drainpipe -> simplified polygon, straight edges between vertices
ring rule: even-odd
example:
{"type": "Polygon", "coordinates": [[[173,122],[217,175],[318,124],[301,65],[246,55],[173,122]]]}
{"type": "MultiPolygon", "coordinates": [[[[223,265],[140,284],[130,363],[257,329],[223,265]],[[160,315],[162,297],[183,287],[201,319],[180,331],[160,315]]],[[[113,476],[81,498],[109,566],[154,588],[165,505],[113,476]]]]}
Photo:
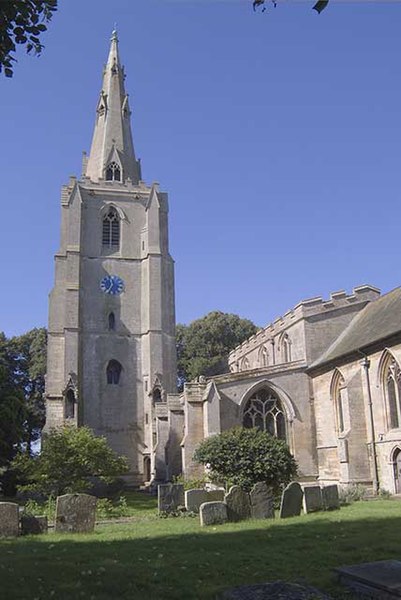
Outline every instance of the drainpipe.
{"type": "MultiPolygon", "coordinates": [[[[371,391],[369,371],[370,366],[370,362],[367,356],[364,354],[364,358],[361,362],[362,367],[364,368],[366,387],[368,395],[369,419],[370,431],[371,445],[373,464],[373,486],[374,494],[378,496],[379,490],[379,485],[378,468],[376,447],[375,438],[375,433],[373,411],[371,391]]],[[[362,354],[364,353],[358,351],[362,354]]]]}

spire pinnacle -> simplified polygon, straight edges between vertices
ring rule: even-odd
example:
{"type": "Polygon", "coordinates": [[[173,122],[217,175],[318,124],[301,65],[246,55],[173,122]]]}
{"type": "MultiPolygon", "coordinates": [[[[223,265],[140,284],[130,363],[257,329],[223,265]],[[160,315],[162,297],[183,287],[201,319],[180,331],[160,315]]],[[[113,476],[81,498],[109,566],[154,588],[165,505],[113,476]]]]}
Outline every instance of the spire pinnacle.
{"type": "Polygon", "coordinates": [[[134,183],[138,183],[140,176],[139,164],[135,157],[130,122],[130,109],[124,84],[125,74],[119,58],[117,29],[115,25],[112,33],[108,58],[103,74],[103,83],[97,107],[97,113],[91,149],[88,160],[86,174],[93,182],[101,179],[124,182],[129,178],[134,183]]]}

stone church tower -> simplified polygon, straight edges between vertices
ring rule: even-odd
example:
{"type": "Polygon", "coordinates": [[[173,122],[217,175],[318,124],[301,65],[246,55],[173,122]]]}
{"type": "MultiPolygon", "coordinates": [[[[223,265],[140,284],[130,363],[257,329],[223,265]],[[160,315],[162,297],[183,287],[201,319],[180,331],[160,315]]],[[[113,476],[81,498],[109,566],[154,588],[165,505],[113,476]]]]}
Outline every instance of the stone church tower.
{"type": "Polygon", "coordinates": [[[103,73],[103,84],[98,103],[92,144],[89,156],[84,155],[82,179],[72,178],[62,189],[61,245],[55,257],[55,285],[50,295],[49,318],[48,361],[46,387],[47,415],[46,427],[48,431],[65,423],[90,426],[96,434],[106,436],[114,450],[128,457],[130,468],[129,480],[134,483],[164,478],[162,460],[156,461],[156,456],[164,457],[164,447],[158,450],[158,429],[156,414],[167,400],[167,394],[176,392],[175,312],[174,301],[174,265],[168,249],[168,202],[166,193],[160,191],[157,184],[150,186],[141,181],[140,163],[135,156],[130,124],[130,107],[124,84],[124,69],[119,60],[117,33],[113,32],[108,60],[103,73]]]}

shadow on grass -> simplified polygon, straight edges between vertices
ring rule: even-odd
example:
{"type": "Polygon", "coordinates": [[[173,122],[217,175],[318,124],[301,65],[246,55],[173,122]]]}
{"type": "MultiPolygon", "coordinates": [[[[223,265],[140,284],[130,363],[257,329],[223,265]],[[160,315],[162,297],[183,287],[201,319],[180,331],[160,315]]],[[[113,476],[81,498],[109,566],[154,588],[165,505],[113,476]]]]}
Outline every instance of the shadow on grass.
{"type": "Polygon", "coordinates": [[[100,529],[90,536],[46,536],[0,542],[0,596],[8,599],[67,599],[90,598],[97,600],[117,598],[157,600],[162,599],[214,599],[219,591],[231,586],[277,580],[304,581],[332,594],[333,598],[352,598],[338,587],[332,571],[335,567],[346,564],[401,557],[401,511],[389,516],[342,519],[342,510],[327,516],[322,514],[283,521],[269,522],[251,521],[200,530],[196,519],[158,521],[138,528],[136,524],[117,528],[112,533],[109,527],[100,529]]]}

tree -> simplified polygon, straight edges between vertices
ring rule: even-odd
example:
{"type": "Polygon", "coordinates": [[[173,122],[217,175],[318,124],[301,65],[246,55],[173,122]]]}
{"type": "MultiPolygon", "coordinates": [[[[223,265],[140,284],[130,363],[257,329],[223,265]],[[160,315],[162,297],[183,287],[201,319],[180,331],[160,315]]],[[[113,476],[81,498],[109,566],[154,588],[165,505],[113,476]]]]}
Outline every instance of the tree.
{"type": "Polygon", "coordinates": [[[20,336],[12,338],[9,342],[9,348],[13,355],[14,371],[14,380],[25,399],[25,416],[23,440],[26,444],[27,453],[32,453],[32,444],[39,438],[45,422],[45,403],[44,399],[47,344],[47,332],[45,328],[36,328],[20,336]]]}
{"type": "Polygon", "coordinates": [[[67,426],[52,431],[44,438],[40,455],[32,457],[25,454],[20,454],[14,459],[12,466],[19,478],[25,482],[19,489],[29,491],[34,491],[47,496],[54,496],[66,493],[82,492],[90,488],[90,478],[97,478],[109,484],[129,469],[126,458],[117,455],[108,445],[106,438],[95,436],[92,430],[87,427],[77,428],[73,426],[67,426]]]}
{"type": "MultiPolygon", "coordinates": [[[[314,4],[313,9],[317,11],[319,14],[325,9],[329,2],[329,0],[319,0],[314,4]]],[[[266,11],[266,5],[265,7],[266,0],[253,0],[253,7],[255,11],[257,7],[262,7],[262,11],[266,11]]],[[[271,2],[275,8],[277,5],[278,0],[271,0],[271,2]]]]}
{"type": "Polygon", "coordinates": [[[54,12],[57,10],[58,0],[3,0],[0,4],[0,73],[4,68],[4,73],[6,77],[13,77],[13,64],[16,60],[13,55],[16,50],[16,45],[26,45],[26,50],[28,54],[33,53],[40,56],[43,46],[40,40],[40,35],[47,30],[46,24],[50,22],[54,12]]]}
{"type": "Polygon", "coordinates": [[[194,460],[207,466],[211,471],[211,476],[223,481],[228,485],[239,485],[248,492],[256,482],[265,482],[273,488],[274,492],[278,493],[282,486],[288,483],[296,476],[297,470],[296,462],[284,441],[269,435],[269,434],[256,428],[249,428],[237,427],[206,439],[199,445],[194,455],[194,460]]]}
{"type": "Polygon", "coordinates": [[[256,327],[249,319],[243,319],[236,315],[217,311],[212,311],[202,318],[194,321],[188,325],[177,324],[176,332],[178,367],[178,377],[181,388],[184,382],[201,375],[210,376],[226,372],[228,368],[228,356],[229,352],[257,331],[256,327]]]}

